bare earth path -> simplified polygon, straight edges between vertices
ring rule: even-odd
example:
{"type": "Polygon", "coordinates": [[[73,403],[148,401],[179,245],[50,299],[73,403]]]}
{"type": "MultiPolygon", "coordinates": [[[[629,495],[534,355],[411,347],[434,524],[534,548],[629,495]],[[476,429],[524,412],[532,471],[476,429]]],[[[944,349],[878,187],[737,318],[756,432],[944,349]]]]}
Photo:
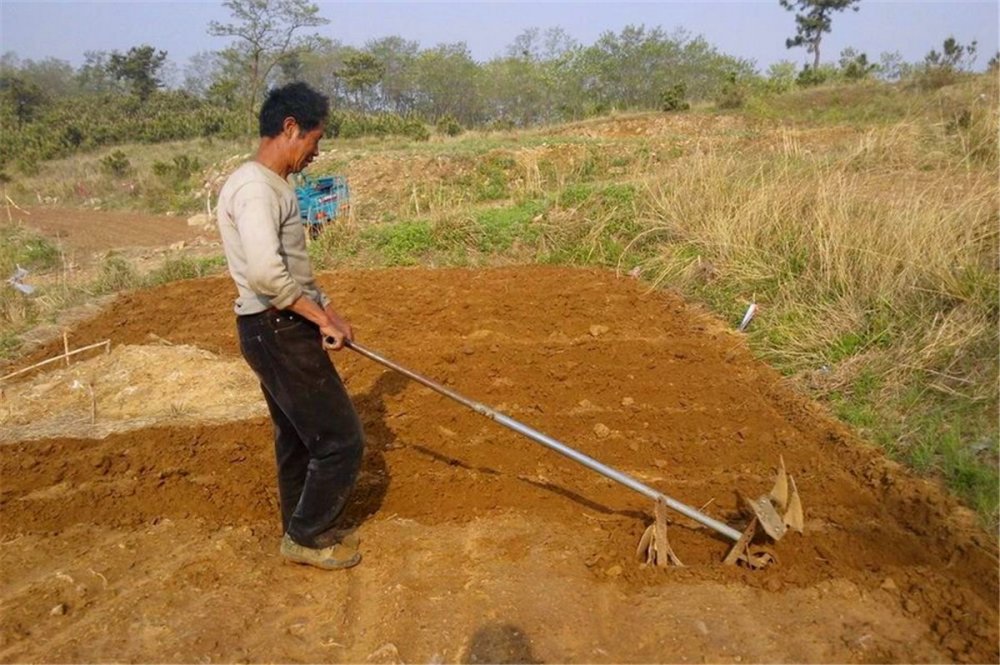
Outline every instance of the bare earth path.
{"type": "MultiPolygon", "coordinates": [[[[362,537],[363,563],[349,572],[327,573],[281,564],[269,422],[264,418],[218,423],[162,423],[94,438],[21,439],[0,446],[0,661],[682,662],[795,661],[998,661],[997,543],[936,484],[914,478],[858,441],[817,407],[786,389],[777,373],[751,359],[741,339],[667,293],[645,294],[637,283],[606,272],[532,267],[488,270],[399,270],[332,273],[321,278],[366,343],[399,361],[520,419],[717,517],[737,523],[735,489],[754,495],[768,489],[780,454],[796,478],[806,506],[807,530],[777,544],[778,565],[761,573],[718,566],[728,544],[681,517],[671,531],[674,546],[688,567],[664,571],[641,568],[632,556],[651,507],[640,497],[346,351],[334,356],[364,420],[368,439],[363,473],[347,518],[362,537]]],[[[227,278],[183,282],[123,297],[72,333],[76,345],[109,338],[116,344],[147,344],[150,335],[237,358],[227,278]]],[[[54,351],[54,345],[22,360],[23,365],[54,351]]]]}

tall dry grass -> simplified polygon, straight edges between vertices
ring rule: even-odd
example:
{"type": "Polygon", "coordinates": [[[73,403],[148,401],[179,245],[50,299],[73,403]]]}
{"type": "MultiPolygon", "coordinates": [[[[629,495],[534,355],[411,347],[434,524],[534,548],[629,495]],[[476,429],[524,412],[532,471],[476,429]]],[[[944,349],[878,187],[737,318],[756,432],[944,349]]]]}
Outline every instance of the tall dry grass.
{"type": "Polygon", "coordinates": [[[996,482],[1000,267],[1000,213],[996,143],[982,129],[997,119],[995,104],[970,120],[962,133],[945,124],[903,122],[871,130],[840,151],[810,151],[786,135],[769,149],[741,153],[709,152],[688,156],[655,175],[640,212],[644,233],[657,238],[655,253],[644,262],[656,285],[669,285],[707,301],[734,322],[751,301],[761,308],[750,335],[757,351],[831,403],[839,414],[903,459],[959,477],[959,489],[995,525],[997,517],[996,482]]]}

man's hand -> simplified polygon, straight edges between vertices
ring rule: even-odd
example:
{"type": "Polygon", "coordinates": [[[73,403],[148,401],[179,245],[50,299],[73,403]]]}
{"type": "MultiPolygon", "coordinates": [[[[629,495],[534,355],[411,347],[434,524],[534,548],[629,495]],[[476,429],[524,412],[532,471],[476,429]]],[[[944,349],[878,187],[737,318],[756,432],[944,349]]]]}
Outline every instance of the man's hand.
{"type": "Polygon", "coordinates": [[[354,336],[352,327],[349,322],[340,316],[329,304],[324,310],[329,320],[329,325],[319,327],[320,331],[323,336],[323,344],[324,348],[336,351],[343,348],[345,341],[353,341],[354,336]],[[333,342],[329,342],[332,338],[333,342]]]}

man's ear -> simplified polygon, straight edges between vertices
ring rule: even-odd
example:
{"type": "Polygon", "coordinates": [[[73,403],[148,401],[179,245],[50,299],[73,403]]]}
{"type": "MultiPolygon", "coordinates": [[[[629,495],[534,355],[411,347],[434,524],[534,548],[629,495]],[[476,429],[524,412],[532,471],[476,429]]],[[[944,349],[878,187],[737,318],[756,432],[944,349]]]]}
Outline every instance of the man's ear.
{"type": "Polygon", "coordinates": [[[287,116],[283,122],[282,133],[286,138],[291,139],[295,137],[299,132],[299,127],[295,117],[287,116]]]}

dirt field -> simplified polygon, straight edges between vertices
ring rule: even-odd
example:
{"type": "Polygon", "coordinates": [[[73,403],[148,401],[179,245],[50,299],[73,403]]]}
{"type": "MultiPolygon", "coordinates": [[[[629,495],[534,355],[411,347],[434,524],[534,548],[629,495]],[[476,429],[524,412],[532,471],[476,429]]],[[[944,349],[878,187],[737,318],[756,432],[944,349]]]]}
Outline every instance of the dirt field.
{"type": "MultiPolygon", "coordinates": [[[[642,568],[633,553],[652,508],[645,499],[345,350],[334,357],[366,424],[367,446],[364,468],[347,520],[362,538],[363,563],[350,571],[329,573],[281,564],[269,420],[260,416],[209,424],[161,412],[153,423],[125,418],[103,439],[73,436],[25,437],[0,445],[0,661],[688,662],[805,661],[869,662],[998,661],[997,541],[936,484],[917,479],[858,441],[819,408],[791,392],[776,373],[752,359],[740,338],[667,293],[644,294],[637,282],[607,272],[546,268],[487,270],[390,270],[326,274],[321,278],[365,343],[403,364],[439,380],[721,519],[737,524],[735,489],[753,496],[769,488],[780,455],[796,478],[806,507],[806,534],[788,536],[777,545],[778,565],[758,572],[719,566],[728,543],[681,517],[671,529],[673,546],[688,567],[664,570],[642,568]]],[[[230,303],[234,288],[222,276],[125,296],[72,333],[76,346],[109,338],[117,345],[149,345],[151,336],[238,360],[230,303]]],[[[180,379],[161,363],[142,380],[164,385],[180,379]]],[[[22,360],[22,365],[54,353],[59,341],[22,360]]]]}
{"type": "Polygon", "coordinates": [[[76,208],[42,207],[38,206],[22,210],[12,209],[11,214],[20,222],[57,242],[62,242],[67,250],[83,255],[96,252],[106,252],[110,248],[162,247],[181,241],[189,242],[207,234],[203,228],[189,226],[185,218],[160,215],[149,215],[128,211],[105,211],[76,208]]]}

